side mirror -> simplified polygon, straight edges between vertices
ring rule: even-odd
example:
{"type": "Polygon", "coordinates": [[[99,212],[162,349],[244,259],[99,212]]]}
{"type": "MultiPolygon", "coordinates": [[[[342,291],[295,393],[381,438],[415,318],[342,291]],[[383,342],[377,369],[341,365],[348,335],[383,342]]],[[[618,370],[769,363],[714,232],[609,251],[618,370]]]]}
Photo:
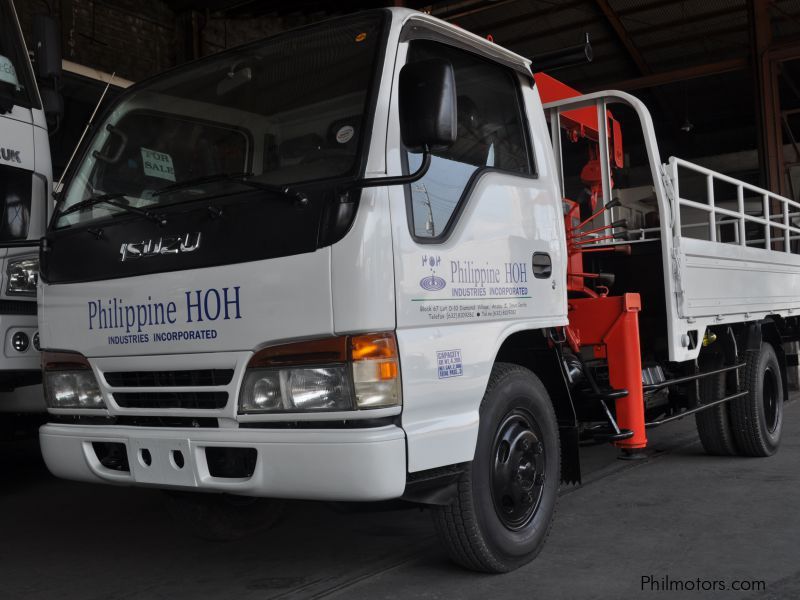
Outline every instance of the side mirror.
{"type": "Polygon", "coordinates": [[[452,145],[457,138],[457,99],[454,72],[451,62],[441,59],[431,59],[407,64],[400,71],[398,96],[400,128],[403,143],[411,151],[416,153],[428,150],[444,149],[452,145]]]}
{"type": "Polygon", "coordinates": [[[414,173],[396,176],[378,177],[363,179],[355,183],[353,187],[369,187],[410,184],[423,178],[432,163],[431,151],[449,148],[457,139],[457,98],[455,80],[452,64],[442,59],[431,59],[407,64],[400,71],[398,91],[399,119],[402,141],[408,150],[414,153],[422,153],[422,163],[414,173]]]}
{"type": "Polygon", "coordinates": [[[51,17],[37,13],[34,17],[33,26],[33,43],[37,77],[41,79],[59,79],[62,73],[61,39],[57,22],[51,17]]]}

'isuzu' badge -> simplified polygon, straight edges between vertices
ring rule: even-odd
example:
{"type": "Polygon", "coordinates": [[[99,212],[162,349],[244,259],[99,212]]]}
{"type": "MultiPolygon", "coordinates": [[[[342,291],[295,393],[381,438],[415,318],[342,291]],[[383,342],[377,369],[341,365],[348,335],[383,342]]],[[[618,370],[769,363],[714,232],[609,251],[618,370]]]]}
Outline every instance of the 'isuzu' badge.
{"type": "Polygon", "coordinates": [[[199,248],[201,240],[201,232],[189,233],[176,236],[171,236],[131,243],[123,243],[120,247],[120,260],[123,262],[129,260],[161,255],[193,252],[199,248]]]}

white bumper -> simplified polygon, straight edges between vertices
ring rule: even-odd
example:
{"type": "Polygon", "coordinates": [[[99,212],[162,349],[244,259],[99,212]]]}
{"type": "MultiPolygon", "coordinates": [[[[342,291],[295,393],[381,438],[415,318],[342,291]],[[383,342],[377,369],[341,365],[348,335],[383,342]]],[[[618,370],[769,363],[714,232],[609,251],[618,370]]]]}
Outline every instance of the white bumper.
{"type": "Polygon", "coordinates": [[[47,424],[40,429],[41,451],[49,469],[55,476],[81,481],[153,486],[279,498],[355,501],[385,500],[402,496],[406,482],[406,453],[404,432],[394,425],[376,428],[315,430],[309,429],[271,430],[251,429],[187,429],[47,424]],[[213,446],[256,449],[257,457],[252,476],[240,478],[215,477],[210,474],[205,449],[213,446]],[[127,451],[129,471],[111,470],[101,465],[92,442],[114,442],[124,444],[127,451]],[[151,457],[150,467],[143,464],[141,451],[146,449],[151,457]],[[183,458],[184,466],[178,467],[172,457],[177,450],[183,458]]]}

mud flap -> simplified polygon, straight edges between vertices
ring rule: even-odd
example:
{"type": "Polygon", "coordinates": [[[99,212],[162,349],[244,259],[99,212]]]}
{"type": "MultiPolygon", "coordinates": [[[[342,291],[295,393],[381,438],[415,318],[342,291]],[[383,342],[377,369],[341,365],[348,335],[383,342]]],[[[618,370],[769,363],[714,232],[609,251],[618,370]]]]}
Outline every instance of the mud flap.
{"type": "Polygon", "coordinates": [[[581,482],[581,475],[579,449],[579,434],[578,427],[574,425],[566,426],[559,426],[559,433],[561,449],[561,479],[562,483],[579,485],[581,482]]]}

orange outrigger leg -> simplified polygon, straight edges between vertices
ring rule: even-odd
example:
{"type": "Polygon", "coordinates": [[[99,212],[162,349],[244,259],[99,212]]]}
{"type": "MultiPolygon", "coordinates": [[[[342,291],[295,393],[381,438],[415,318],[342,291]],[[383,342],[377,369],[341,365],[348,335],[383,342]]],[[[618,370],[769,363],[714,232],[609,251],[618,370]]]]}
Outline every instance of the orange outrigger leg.
{"type": "Polygon", "coordinates": [[[627,395],[616,399],[616,419],[619,429],[633,432],[631,437],[613,442],[616,447],[631,450],[644,448],[647,444],[645,421],[638,316],[641,309],[641,301],[638,293],[627,293],[621,296],[569,299],[569,325],[567,329],[568,339],[573,349],[589,346],[593,347],[594,358],[604,358],[608,363],[610,385],[617,390],[627,390],[627,395]]]}

